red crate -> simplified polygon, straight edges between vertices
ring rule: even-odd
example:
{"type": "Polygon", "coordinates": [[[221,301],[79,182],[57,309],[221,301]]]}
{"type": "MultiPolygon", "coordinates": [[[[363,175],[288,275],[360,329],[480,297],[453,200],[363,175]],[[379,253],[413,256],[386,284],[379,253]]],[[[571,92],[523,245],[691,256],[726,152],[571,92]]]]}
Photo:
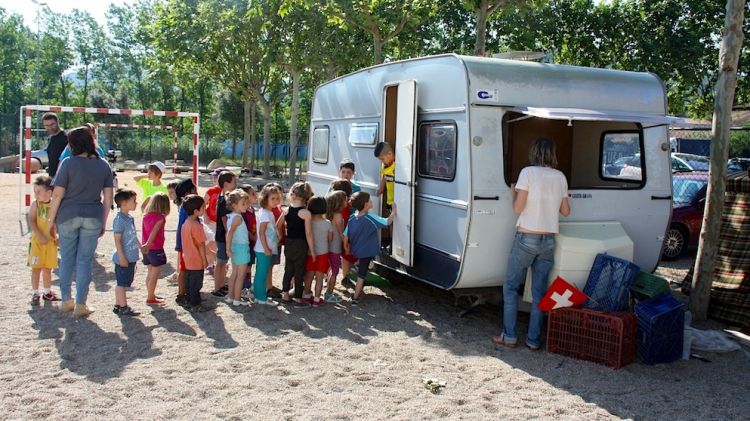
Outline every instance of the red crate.
{"type": "Polygon", "coordinates": [[[634,315],[628,312],[606,313],[594,310],[585,309],[561,308],[550,312],[548,321],[547,350],[552,353],[556,353],[619,368],[632,362],[635,358],[637,341],[636,335],[637,323],[634,315]]]}

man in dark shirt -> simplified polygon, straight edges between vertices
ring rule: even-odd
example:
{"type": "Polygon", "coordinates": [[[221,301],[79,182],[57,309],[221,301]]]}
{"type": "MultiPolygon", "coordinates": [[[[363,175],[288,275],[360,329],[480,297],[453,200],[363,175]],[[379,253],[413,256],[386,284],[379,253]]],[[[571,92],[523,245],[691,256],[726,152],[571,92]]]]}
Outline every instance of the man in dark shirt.
{"type": "Polygon", "coordinates": [[[58,117],[54,112],[49,112],[44,114],[42,118],[44,127],[50,136],[48,145],[46,150],[48,159],[48,173],[50,177],[54,178],[58,169],[60,156],[68,143],[67,135],[60,127],[58,117]]]}

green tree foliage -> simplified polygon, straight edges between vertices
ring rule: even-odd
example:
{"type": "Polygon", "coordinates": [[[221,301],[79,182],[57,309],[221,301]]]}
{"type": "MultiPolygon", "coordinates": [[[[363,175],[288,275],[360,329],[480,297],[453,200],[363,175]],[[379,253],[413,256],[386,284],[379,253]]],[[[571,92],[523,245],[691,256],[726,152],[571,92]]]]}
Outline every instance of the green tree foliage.
{"type": "Polygon", "coordinates": [[[16,132],[19,108],[24,101],[23,85],[27,79],[24,74],[25,68],[32,58],[30,48],[32,42],[31,35],[23,25],[21,15],[7,15],[4,9],[0,8],[0,150],[3,154],[7,154],[12,145],[13,137],[16,132]]]}

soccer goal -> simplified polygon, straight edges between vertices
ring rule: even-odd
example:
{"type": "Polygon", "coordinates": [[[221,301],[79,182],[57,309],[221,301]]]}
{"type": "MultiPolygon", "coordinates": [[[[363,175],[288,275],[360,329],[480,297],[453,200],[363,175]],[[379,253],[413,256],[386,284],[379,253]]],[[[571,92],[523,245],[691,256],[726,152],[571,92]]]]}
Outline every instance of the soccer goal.
{"type": "MultiPolygon", "coordinates": [[[[22,235],[25,235],[23,228],[23,222],[28,216],[29,208],[31,204],[32,186],[31,172],[32,112],[78,113],[152,117],[191,118],[193,123],[193,149],[192,176],[194,184],[198,184],[200,115],[194,112],[124,109],[81,107],[42,105],[26,105],[20,107],[19,120],[19,154],[24,158],[24,165],[19,165],[19,223],[21,227],[22,235]]],[[[176,166],[176,156],[177,140],[175,131],[173,147],[174,159],[176,166]]]]}

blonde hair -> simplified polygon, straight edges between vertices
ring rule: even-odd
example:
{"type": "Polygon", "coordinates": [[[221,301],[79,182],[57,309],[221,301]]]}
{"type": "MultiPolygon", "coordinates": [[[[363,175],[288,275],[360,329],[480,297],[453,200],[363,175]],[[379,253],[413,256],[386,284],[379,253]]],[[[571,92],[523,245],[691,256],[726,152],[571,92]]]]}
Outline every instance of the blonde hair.
{"type": "Polygon", "coordinates": [[[277,186],[270,183],[263,187],[259,194],[259,203],[262,208],[267,208],[269,200],[271,195],[276,194],[281,194],[277,186]]]}
{"type": "Polygon", "coordinates": [[[169,215],[170,211],[170,199],[166,194],[162,193],[156,193],[151,197],[147,211],[147,213],[159,213],[165,215],[169,215]]]}
{"type": "Polygon", "coordinates": [[[226,196],[227,208],[232,211],[234,206],[249,198],[249,196],[243,189],[239,188],[227,193],[226,196]]]}
{"type": "Polygon", "coordinates": [[[305,203],[307,203],[309,199],[313,196],[313,191],[310,183],[306,182],[297,182],[290,187],[290,192],[299,198],[305,203]]]}
{"type": "Polygon", "coordinates": [[[339,213],[345,206],[348,198],[345,192],[341,191],[331,191],[326,195],[327,209],[326,216],[328,220],[332,220],[334,214],[339,213]]]}
{"type": "Polygon", "coordinates": [[[551,167],[553,168],[557,167],[558,163],[556,156],[556,152],[555,143],[549,139],[545,138],[538,138],[529,151],[529,160],[532,165],[537,166],[551,167]]]}

